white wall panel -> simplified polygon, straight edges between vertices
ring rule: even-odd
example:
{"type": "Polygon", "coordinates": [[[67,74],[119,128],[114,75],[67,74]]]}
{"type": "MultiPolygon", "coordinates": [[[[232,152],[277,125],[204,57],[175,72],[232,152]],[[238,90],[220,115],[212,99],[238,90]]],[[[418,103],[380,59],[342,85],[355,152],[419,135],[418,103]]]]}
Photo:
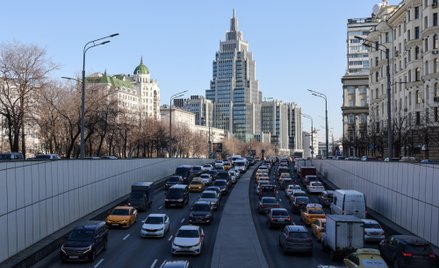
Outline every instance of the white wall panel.
{"type": "Polygon", "coordinates": [[[7,229],[8,223],[8,215],[2,215],[4,216],[0,216],[0,226],[2,226],[2,228],[0,228],[0,239],[2,246],[0,246],[0,260],[2,260],[6,259],[10,256],[8,251],[9,251],[8,231],[8,227],[7,229]]]}
{"type": "Polygon", "coordinates": [[[16,221],[17,223],[16,211],[15,211],[8,214],[7,223],[7,232],[8,239],[7,237],[8,243],[8,254],[10,255],[18,251],[17,248],[17,226],[16,221]]]}
{"type": "MultiPolygon", "coordinates": [[[[4,165],[0,165],[0,217],[6,213],[8,209],[7,205],[8,203],[8,199],[7,174],[8,174],[5,170],[1,170],[2,168],[6,168],[5,167],[4,165]]],[[[0,257],[1,255],[2,254],[0,250],[0,257]]]]}
{"type": "Polygon", "coordinates": [[[25,236],[25,210],[23,209],[19,209],[16,214],[17,216],[16,226],[17,234],[17,246],[18,250],[24,249],[26,245],[25,236]]]}

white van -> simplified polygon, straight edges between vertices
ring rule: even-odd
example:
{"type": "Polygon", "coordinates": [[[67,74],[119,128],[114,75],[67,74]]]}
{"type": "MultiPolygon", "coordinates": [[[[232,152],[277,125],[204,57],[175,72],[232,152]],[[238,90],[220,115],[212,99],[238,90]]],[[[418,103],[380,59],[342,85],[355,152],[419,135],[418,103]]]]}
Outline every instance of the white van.
{"type": "Polygon", "coordinates": [[[333,200],[330,206],[332,214],[345,215],[353,215],[361,219],[366,218],[366,204],[365,195],[359,191],[353,190],[342,190],[341,189],[334,191],[333,200]]]}

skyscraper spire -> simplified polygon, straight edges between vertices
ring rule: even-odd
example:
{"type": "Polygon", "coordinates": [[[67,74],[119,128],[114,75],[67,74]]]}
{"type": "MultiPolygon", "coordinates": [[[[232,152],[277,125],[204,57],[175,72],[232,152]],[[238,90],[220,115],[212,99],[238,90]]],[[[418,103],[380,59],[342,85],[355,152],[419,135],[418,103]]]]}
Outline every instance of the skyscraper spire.
{"type": "Polygon", "coordinates": [[[141,56],[140,63],[142,66],[143,62],[143,56],[141,56]]]}
{"type": "Polygon", "coordinates": [[[238,30],[238,18],[237,20],[235,9],[233,9],[233,15],[231,19],[230,30],[230,32],[237,32],[238,30]]]}

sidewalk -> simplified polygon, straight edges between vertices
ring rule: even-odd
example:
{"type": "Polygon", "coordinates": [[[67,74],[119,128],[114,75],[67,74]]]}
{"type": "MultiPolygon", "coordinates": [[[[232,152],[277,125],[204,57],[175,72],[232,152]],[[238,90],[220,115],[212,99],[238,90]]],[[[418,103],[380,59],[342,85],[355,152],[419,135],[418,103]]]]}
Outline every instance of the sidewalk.
{"type": "Polygon", "coordinates": [[[249,199],[249,187],[250,179],[256,168],[256,165],[247,171],[238,181],[227,200],[219,226],[212,258],[211,268],[227,268],[231,267],[250,268],[264,268],[268,267],[256,231],[252,217],[249,199]]]}

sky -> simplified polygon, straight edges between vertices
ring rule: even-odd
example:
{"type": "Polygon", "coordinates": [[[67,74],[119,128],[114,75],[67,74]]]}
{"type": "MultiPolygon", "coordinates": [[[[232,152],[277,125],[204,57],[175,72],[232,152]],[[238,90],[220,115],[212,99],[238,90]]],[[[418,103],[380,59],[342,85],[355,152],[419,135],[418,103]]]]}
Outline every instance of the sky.
{"type": "MultiPolygon", "coordinates": [[[[324,140],[325,119],[324,100],[311,95],[306,89],[317,90],[328,97],[328,116],[330,135],[336,139],[342,136],[342,89],[341,78],[346,72],[346,35],[348,19],[370,17],[373,6],[381,0],[316,0],[312,1],[280,0],[267,1],[253,0],[136,0],[40,1],[23,0],[19,1],[5,1],[2,5],[2,14],[0,18],[0,43],[15,41],[26,44],[32,44],[45,49],[47,56],[60,67],[49,75],[56,80],[63,76],[80,76],[82,68],[82,49],[86,42],[115,33],[121,34],[105,45],[90,49],[86,56],[86,74],[106,71],[110,75],[122,73],[127,74],[132,73],[142,57],[153,79],[157,79],[161,92],[161,104],[169,103],[169,96],[187,89],[187,95],[205,95],[205,90],[209,88],[212,77],[212,64],[220,41],[225,39],[225,33],[229,28],[233,7],[239,20],[239,30],[242,31],[256,62],[256,77],[264,98],[272,98],[287,102],[294,102],[302,108],[302,112],[312,116],[319,135],[319,140],[324,140]]],[[[310,130],[310,120],[303,118],[303,130],[310,130]]],[[[390,5],[400,2],[390,1],[390,5]]]]}

